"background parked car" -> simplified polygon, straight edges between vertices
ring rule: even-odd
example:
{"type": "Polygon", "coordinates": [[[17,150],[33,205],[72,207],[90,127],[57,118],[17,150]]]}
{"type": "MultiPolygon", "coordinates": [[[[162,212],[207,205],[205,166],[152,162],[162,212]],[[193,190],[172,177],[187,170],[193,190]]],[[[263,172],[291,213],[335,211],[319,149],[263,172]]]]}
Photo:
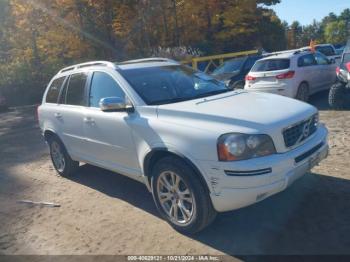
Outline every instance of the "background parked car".
{"type": "Polygon", "coordinates": [[[329,89],[336,79],[336,65],[324,55],[319,52],[314,53],[306,50],[292,50],[283,52],[275,53],[256,62],[246,79],[245,89],[249,90],[272,93],[273,93],[299,99],[307,102],[310,95],[323,90],[329,89]]]}
{"type": "Polygon", "coordinates": [[[213,71],[212,75],[217,79],[224,82],[228,86],[233,89],[243,89],[245,84],[245,77],[251,69],[257,60],[261,59],[263,57],[260,55],[256,55],[254,56],[247,56],[233,59],[226,61],[219,67],[213,71]]]}
{"type": "Polygon", "coordinates": [[[349,87],[350,81],[350,50],[346,50],[343,55],[339,66],[336,71],[337,73],[337,81],[331,88],[329,95],[329,103],[332,109],[340,109],[349,108],[350,106],[350,85],[349,87]]]}
{"type": "MultiPolygon", "coordinates": [[[[316,51],[317,51],[321,53],[327,57],[328,59],[332,60],[332,59],[338,63],[339,63],[341,58],[341,54],[338,54],[339,50],[338,53],[336,49],[332,44],[320,44],[315,46],[316,51]]],[[[310,47],[307,47],[304,49],[309,50],[310,50],[310,47]]]]}
{"type": "Polygon", "coordinates": [[[0,112],[5,111],[8,109],[8,106],[6,98],[4,96],[0,95],[0,112]]]}

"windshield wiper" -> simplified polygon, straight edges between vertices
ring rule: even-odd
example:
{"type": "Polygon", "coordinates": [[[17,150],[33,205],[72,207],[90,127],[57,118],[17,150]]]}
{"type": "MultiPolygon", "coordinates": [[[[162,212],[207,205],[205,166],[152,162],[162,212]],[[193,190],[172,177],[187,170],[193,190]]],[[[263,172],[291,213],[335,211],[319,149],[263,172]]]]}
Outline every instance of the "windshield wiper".
{"type": "Polygon", "coordinates": [[[180,102],[192,99],[193,98],[173,98],[173,99],[157,100],[159,101],[150,102],[149,105],[159,105],[168,104],[180,102]]]}
{"type": "Polygon", "coordinates": [[[220,94],[225,93],[232,91],[231,89],[225,89],[221,90],[217,90],[210,92],[201,94],[192,98],[193,99],[201,98],[211,96],[220,94]]]}
{"type": "Polygon", "coordinates": [[[177,98],[170,99],[160,100],[148,103],[150,105],[159,105],[175,103],[180,102],[192,100],[205,97],[211,96],[215,95],[232,91],[233,90],[228,89],[224,89],[222,90],[218,90],[206,93],[196,96],[193,97],[177,98]]]}

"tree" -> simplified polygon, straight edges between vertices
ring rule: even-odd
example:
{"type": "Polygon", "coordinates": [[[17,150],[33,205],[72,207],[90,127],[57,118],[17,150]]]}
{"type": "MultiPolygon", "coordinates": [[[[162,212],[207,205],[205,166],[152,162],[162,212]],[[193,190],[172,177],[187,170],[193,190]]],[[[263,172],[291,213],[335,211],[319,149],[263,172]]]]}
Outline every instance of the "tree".
{"type": "Polygon", "coordinates": [[[0,0],[0,89],[5,90],[10,102],[23,103],[39,102],[46,85],[51,77],[64,66],[83,61],[105,59],[111,61],[150,56],[160,50],[181,50],[181,52],[161,52],[172,54],[179,53],[183,54],[190,53],[213,54],[238,51],[261,47],[267,50],[283,49],[285,45],[285,26],[269,7],[281,0],[205,0],[80,0],[0,0]],[[20,98],[16,97],[18,93],[22,94],[20,98]]]}
{"type": "Polygon", "coordinates": [[[339,20],[341,21],[336,21],[328,23],[325,28],[325,39],[327,43],[337,44],[342,43],[346,43],[348,36],[347,28],[347,24],[345,20],[339,20]]]}

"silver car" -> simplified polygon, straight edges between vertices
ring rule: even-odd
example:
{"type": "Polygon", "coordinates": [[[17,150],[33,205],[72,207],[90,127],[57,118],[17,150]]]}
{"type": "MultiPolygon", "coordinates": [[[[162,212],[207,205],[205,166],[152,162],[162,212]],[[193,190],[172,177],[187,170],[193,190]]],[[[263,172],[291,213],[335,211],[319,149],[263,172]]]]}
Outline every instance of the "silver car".
{"type": "Polygon", "coordinates": [[[272,93],[299,99],[303,101],[308,101],[310,95],[323,90],[329,89],[336,79],[336,65],[334,61],[327,58],[326,56],[319,52],[313,52],[302,50],[292,50],[288,51],[270,54],[267,57],[257,61],[249,73],[246,77],[245,89],[247,90],[272,93]]]}

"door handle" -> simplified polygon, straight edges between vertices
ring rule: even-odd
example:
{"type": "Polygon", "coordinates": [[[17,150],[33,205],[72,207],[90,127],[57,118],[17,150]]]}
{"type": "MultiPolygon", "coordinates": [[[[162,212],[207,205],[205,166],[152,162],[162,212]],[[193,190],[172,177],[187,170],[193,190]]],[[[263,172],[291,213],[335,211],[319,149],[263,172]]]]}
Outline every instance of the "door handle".
{"type": "Polygon", "coordinates": [[[84,123],[89,124],[95,124],[95,122],[92,118],[88,117],[85,117],[84,119],[84,123]]]}
{"type": "Polygon", "coordinates": [[[59,119],[63,119],[61,118],[63,117],[61,113],[56,113],[54,114],[55,118],[59,119]]]}

